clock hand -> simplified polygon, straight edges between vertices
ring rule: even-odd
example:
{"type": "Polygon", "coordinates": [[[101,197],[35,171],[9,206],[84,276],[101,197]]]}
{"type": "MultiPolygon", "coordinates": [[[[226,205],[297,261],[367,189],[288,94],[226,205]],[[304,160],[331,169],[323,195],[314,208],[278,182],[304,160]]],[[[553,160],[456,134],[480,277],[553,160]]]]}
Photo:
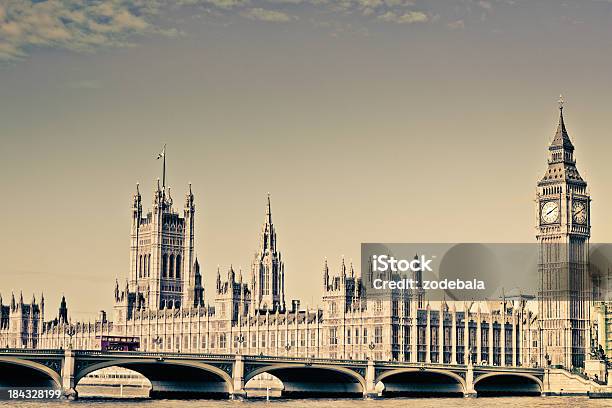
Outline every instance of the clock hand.
{"type": "Polygon", "coordinates": [[[554,208],[550,210],[545,214],[548,215],[549,215],[557,209],[555,208],[554,208]]]}

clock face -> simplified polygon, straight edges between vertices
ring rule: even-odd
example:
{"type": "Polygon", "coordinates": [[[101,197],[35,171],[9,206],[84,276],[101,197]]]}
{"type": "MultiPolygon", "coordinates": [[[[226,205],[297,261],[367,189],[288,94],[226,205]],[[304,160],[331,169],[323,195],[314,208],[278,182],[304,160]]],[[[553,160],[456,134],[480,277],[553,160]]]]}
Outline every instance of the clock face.
{"type": "Polygon", "coordinates": [[[584,224],[586,220],[586,206],[584,202],[579,201],[575,201],[572,206],[572,213],[574,222],[581,224],[584,224]]]}
{"type": "Polygon", "coordinates": [[[541,218],[544,223],[552,223],[556,222],[559,218],[559,204],[555,201],[549,201],[544,203],[541,209],[541,218]]]}

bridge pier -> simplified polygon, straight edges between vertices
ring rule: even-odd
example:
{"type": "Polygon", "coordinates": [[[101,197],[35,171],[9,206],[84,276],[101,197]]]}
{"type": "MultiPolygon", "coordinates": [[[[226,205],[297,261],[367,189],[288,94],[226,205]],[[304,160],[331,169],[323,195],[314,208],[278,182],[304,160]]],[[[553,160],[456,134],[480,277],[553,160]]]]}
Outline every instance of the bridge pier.
{"type": "Polygon", "coordinates": [[[550,377],[549,373],[550,369],[546,368],[544,371],[543,382],[543,384],[541,392],[541,396],[547,396],[552,395],[550,387],[550,377]]]}
{"type": "Polygon", "coordinates": [[[473,364],[470,356],[467,367],[466,373],[465,384],[464,397],[468,398],[472,398],[478,396],[474,386],[474,375],[473,364]]]}
{"type": "Polygon", "coordinates": [[[64,396],[70,400],[75,400],[78,398],[78,394],[76,390],[75,375],[75,355],[73,350],[70,347],[64,351],[64,356],[63,363],[61,371],[62,389],[64,396]]]}
{"type": "Polygon", "coordinates": [[[245,390],[244,371],[244,360],[242,355],[237,354],[234,362],[232,373],[233,385],[233,389],[230,395],[230,399],[235,400],[241,400],[246,399],[247,395],[245,390]]]}
{"type": "Polygon", "coordinates": [[[368,399],[373,398],[378,398],[378,393],[375,388],[376,387],[375,378],[375,369],[374,362],[371,358],[367,363],[365,381],[366,379],[366,386],[364,392],[364,398],[368,399]]]}

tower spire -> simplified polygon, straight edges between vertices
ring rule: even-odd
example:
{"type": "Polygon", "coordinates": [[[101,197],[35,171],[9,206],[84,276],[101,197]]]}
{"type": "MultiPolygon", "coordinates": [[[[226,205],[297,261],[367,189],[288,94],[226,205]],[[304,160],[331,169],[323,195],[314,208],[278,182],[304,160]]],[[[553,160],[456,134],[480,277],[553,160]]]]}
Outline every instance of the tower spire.
{"type": "Polygon", "coordinates": [[[260,241],[260,248],[256,253],[252,265],[252,276],[253,294],[252,298],[253,310],[285,310],[284,291],[284,266],[276,246],[276,234],[274,226],[272,222],[270,193],[267,194],[265,219],[262,227],[260,241]]]}
{"type": "MultiPolygon", "coordinates": [[[[574,147],[569,137],[564,121],[563,110],[564,110],[565,100],[561,94],[558,101],[559,109],[559,121],[555,135],[551,144],[551,148],[558,147],[573,151],[574,147]]],[[[563,154],[556,158],[559,159],[566,159],[565,154],[563,154]]]]}
{"type": "Polygon", "coordinates": [[[271,211],[271,207],[270,194],[268,191],[267,195],[267,199],[266,216],[267,223],[271,225],[272,224],[271,211]]]}

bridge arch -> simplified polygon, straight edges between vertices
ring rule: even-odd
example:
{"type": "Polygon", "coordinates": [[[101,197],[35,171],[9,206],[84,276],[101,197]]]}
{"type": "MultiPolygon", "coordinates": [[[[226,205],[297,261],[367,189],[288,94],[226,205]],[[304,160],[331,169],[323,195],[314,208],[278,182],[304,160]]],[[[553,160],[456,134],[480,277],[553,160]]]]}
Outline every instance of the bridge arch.
{"type": "Polygon", "coordinates": [[[150,398],[226,398],[233,393],[233,380],[229,374],[216,366],[196,361],[185,361],[125,358],[103,361],[89,366],[75,373],[75,382],[78,387],[78,381],[88,374],[101,369],[114,366],[126,368],[142,375],[151,383],[150,398]]]}
{"type": "Polygon", "coordinates": [[[518,395],[530,396],[541,395],[543,384],[539,378],[531,374],[515,372],[512,373],[498,372],[483,374],[474,380],[474,388],[478,396],[520,396],[518,395]]]}
{"type": "Polygon", "coordinates": [[[347,368],[333,365],[317,364],[305,364],[301,365],[291,364],[273,364],[258,368],[248,373],[244,379],[245,384],[251,379],[262,373],[268,373],[276,377],[283,383],[282,396],[295,398],[302,397],[362,397],[366,389],[365,379],[359,373],[347,368]]]}
{"type": "Polygon", "coordinates": [[[61,389],[62,380],[60,374],[45,365],[32,361],[20,358],[12,357],[0,357],[0,386],[26,386],[49,387],[57,389],[61,389]]]}
{"type": "Polygon", "coordinates": [[[441,369],[429,368],[425,369],[421,368],[399,368],[384,372],[376,378],[375,382],[377,389],[382,389],[383,396],[422,396],[459,397],[465,394],[466,386],[465,379],[459,375],[451,371],[441,369]]]}

